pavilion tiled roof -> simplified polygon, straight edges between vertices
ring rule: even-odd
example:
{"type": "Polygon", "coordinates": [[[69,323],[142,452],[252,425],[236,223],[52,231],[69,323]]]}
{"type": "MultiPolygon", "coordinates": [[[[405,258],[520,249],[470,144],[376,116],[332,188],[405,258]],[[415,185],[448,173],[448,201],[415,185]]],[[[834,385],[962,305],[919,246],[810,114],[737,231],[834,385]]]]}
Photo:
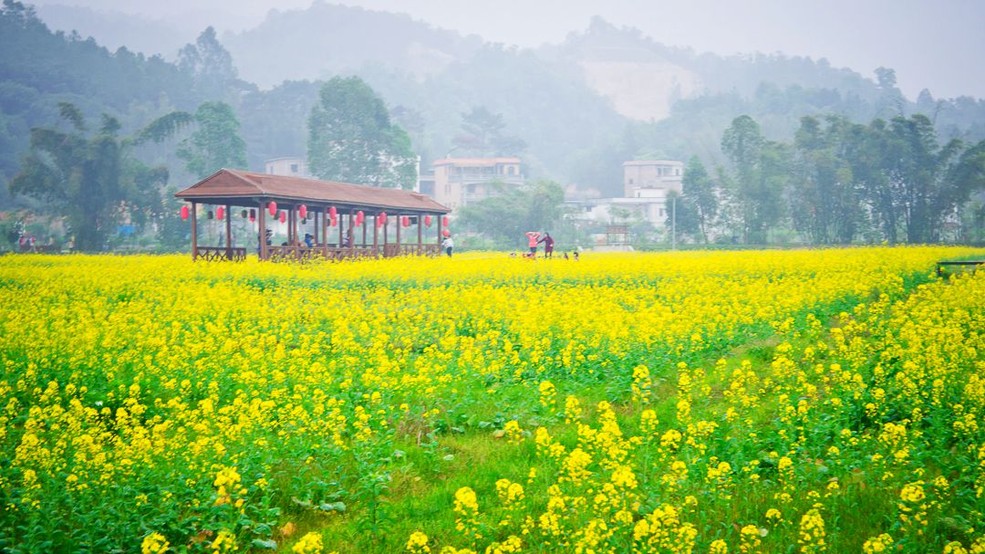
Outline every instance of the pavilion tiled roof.
{"type": "Polygon", "coordinates": [[[426,213],[450,213],[450,209],[426,195],[417,192],[295,177],[275,175],[228,169],[221,170],[174,195],[187,201],[248,207],[254,207],[268,200],[280,202],[304,202],[310,207],[327,206],[358,208],[398,209],[426,213]]]}

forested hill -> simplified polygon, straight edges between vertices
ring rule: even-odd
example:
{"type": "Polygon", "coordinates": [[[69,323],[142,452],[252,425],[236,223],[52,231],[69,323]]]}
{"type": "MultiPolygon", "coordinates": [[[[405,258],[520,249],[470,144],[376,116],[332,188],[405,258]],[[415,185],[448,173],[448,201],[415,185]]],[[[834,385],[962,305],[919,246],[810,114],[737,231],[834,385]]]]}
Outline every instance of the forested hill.
{"type": "Polygon", "coordinates": [[[200,100],[190,76],[180,71],[177,66],[158,57],[149,58],[122,48],[112,53],[89,38],[84,40],[76,34],[52,33],[35,15],[32,9],[14,2],[7,2],[0,12],[0,179],[3,183],[1,194],[7,195],[6,180],[17,171],[21,156],[28,146],[30,128],[54,125],[59,119],[58,102],[71,102],[93,117],[105,113],[115,115],[129,128],[146,123],[153,117],[171,109],[195,109],[200,100]]]}
{"type": "Polygon", "coordinates": [[[840,114],[856,122],[920,112],[930,116],[943,138],[960,137],[972,142],[985,138],[985,102],[973,99],[935,100],[928,92],[912,103],[901,96],[891,69],[867,77],[849,69],[831,67],[825,60],[756,55],[727,58],[667,47],[633,29],[617,28],[597,18],[582,32],[572,33],[564,43],[531,51],[482,42],[481,38],[438,29],[404,16],[318,3],[305,10],[274,12],[253,30],[220,36],[208,29],[173,62],[121,48],[113,52],[70,31],[53,33],[27,7],[5,0],[0,17],[0,180],[15,174],[31,127],[57,125],[59,101],[75,102],[90,119],[106,112],[120,119],[126,129],[135,129],[174,109],[193,111],[204,101],[223,100],[232,106],[240,123],[250,169],[261,169],[265,158],[306,154],[307,118],[322,81],[336,74],[358,74],[384,98],[396,122],[407,130],[425,169],[433,159],[457,152],[456,139],[463,133],[463,114],[479,108],[497,117],[527,167],[527,175],[614,193],[620,189],[622,161],[648,157],[687,159],[694,154],[713,162],[720,158],[721,135],[736,116],[752,115],[769,138],[789,139],[804,115],[840,114]]]}

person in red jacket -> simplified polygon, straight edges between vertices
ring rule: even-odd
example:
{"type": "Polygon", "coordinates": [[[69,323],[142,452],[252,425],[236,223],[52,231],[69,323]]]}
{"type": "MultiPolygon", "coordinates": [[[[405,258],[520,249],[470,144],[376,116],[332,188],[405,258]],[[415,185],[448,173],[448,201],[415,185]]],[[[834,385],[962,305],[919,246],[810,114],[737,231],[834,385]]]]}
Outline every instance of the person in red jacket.
{"type": "Polygon", "coordinates": [[[524,233],[528,239],[528,243],[529,249],[528,257],[535,258],[538,247],[539,238],[541,233],[533,231],[524,233]]]}

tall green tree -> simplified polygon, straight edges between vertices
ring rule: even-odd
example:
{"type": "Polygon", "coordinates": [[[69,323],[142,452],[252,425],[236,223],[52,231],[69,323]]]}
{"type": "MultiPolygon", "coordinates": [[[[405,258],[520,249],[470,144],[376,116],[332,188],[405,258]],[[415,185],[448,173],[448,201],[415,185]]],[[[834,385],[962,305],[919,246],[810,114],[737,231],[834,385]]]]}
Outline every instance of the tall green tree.
{"type": "Polygon", "coordinates": [[[413,188],[417,178],[416,157],[412,151],[410,138],[404,130],[392,123],[383,101],[367,84],[357,77],[336,77],[324,84],[319,93],[319,102],[313,107],[308,122],[308,159],[310,172],[322,179],[392,188],[413,188]]]}
{"type": "Polygon", "coordinates": [[[153,213],[160,196],[154,192],[168,179],[166,170],[149,168],[131,157],[129,151],[134,139],[119,137],[120,123],[114,118],[104,114],[100,127],[91,133],[80,110],[70,102],[59,105],[62,119],[70,126],[68,130],[53,128],[36,128],[31,131],[30,150],[23,160],[20,172],[10,181],[10,191],[15,194],[22,194],[50,202],[54,209],[64,214],[78,250],[97,251],[102,249],[119,216],[124,213],[138,224],[147,219],[139,214],[153,213]]]}
{"type": "Polygon", "coordinates": [[[886,149],[883,154],[884,167],[897,194],[895,203],[904,222],[907,242],[913,244],[939,241],[944,221],[947,217],[956,215],[958,206],[968,200],[972,190],[983,185],[974,176],[981,171],[974,166],[980,159],[975,153],[975,149],[967,156],[962,155],[966,148],[960,139],[952,139],[943,145],[939,144],[936,132],[930,120],[920,113],[907,118],[894,117],[887,129],[888,139],[885,143],[886,149]]]}
{"type": "Polygon", "coordinates": [[[188,44],[179,51],[177,66],[180,70],[193,79],[196,89],[202,97],[217,100],[229,97],[238,89],[242,89],[245,84],[238,79],[238,73],[233,63],[232,57],[219,41],[214,28],[209,26],[199,35],[194,44],[188,44]]]}
{"type": "Polygon", "coordinates": [[[192,135],[180,143],[177,150],[178,157],[185,161],[188,171],[201,179],[223,168],[247,168],[246,146],[239,134],[240,125],[231,106],[223,102],[207,102],[199,106],[194,117],[197,128],[192,135]]]}
{"type": "Polygon", "coordinates": [[[666,230],[673,235],[670,240],[675,243],[681,236],[695,236],[703,242],[707,243],[707,236],[703,233],[696,203],[674,190],[668,192],[665,206],[666,218],[664,224],[666,230]]]}
{"type": "Polygon", "coordinates": [[[791,217],[794,227],[804,234],[812,244],[851,243],[858,232],[865,217],[860,195],[854,179],[847,154],[852,124],[841,116],[828,116],[823,123],[812,115],[801,118],[801,126],[795,134],[793,172],[795,177],[789,194],[791,206],[791,217]]]}
{"type": "Polygon", "coordinates": [[[788,154],[786,145],[766,140],[762,135],[758,124],[750,116],[744,115],[734,119],[730,127],[723,133],[722,150],[731,162],[735,172],[734,187],[731,192],[739,218],[740,230],[745,242],[762,244],[766,242],[768,230],[780,222],[782,215],[782,190],[787,178],[788,166],[788,154]]]}
{"type": "Polygon", "coordinates": [[[692,156],[689,160],[682,177],[682,195],[678,202],[678,228],[685,232],[691,232],[692,227],[700,236],[700,240],[704,243],[708,244],[708,230],[717,215],[719,206],[719,192],[715,181],[711,178],[703,164],[697,156],[692,156]],[[693,226],[687,220],[693,217],[693,226]],[[684,220],[679,219],[683,214],[684,220]]]}

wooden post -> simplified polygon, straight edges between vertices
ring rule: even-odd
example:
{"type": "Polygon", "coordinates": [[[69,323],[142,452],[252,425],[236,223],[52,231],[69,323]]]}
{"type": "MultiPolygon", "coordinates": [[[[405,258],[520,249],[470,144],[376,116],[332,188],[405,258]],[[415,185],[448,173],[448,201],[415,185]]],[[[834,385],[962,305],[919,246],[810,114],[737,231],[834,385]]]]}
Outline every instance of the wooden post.
{"type": "Polygon", "coordinates": [[[232,230],[232,226],[231,222],[232,218],[232,214],[230,210],[230,204],[225,204],[225,217],[226,239],[226,257],[229,261],[233,260],[232,243],[232,239],[231,234],[232,230]]]}
{"type": "Polygon", "coordinates": [[[395,217],[396,227],[396,246],[398,254],[400,256],[401,242],[402,215],[398,213],[395,217]]]}
{"type": "Polygon", "coordinates": [[[437,221],[437,226],[436,224],[437,232],[437,242],[439,257],[441,254],[442,233],[443,219],[439,213],[436,217],[437,221]]]}
{"type": "Polygon", "coordinates": [[[373,251],[374,257],[378,255],[378,233],[379,229],[378,220],[379,215],[375,213],[374,218],[373,243],[373,251]]]}
{"type": "MultiPolygon", "coordinates": [[[[344,223],[343,219],[337,211],[336,221],[338,222],[338,235],[337,248],[340,249],[343,247],[343,231],[344,223]]],[[[351,221],[352,215],[350,211],[350,227],[351,225],[351,221]]]]}
{"type": "Polygon", "coordinates": [[[422,254],[423,238],[423,223],[424,214],[418,212],[417,219],[417,254],[420,255],[422,254]]]}
{"type": "MultiPolygon", "coordinates": [[[[354,214],[351,209],[349,213],[349,218],[348,227],[346,232],[347,236],[350,236],[349,246],[350,254],[354,253],[355,232],[354,227],[354,214]]],[[[340,223],[340,237],[342,232],[341,225],[340,223]]],[[[340,239],[340,248],[342,243],[340,239]]]]}
{"type": "Polygon", "coordinates": [[[192,257],[193,261],[197,259],[197,204],[193,201],[191,204],[191,231],[192,253],[192,257]]]}
{"type": "Polygon", "coordinates": [[[266,237],[266,217],[267,207],[261,198],[259,203],[258,216],[258,222],[259,228],[258,232],[259,252],[259,256],[260,260],[267,260],[269,257],[269,252],[266,237]]]}

